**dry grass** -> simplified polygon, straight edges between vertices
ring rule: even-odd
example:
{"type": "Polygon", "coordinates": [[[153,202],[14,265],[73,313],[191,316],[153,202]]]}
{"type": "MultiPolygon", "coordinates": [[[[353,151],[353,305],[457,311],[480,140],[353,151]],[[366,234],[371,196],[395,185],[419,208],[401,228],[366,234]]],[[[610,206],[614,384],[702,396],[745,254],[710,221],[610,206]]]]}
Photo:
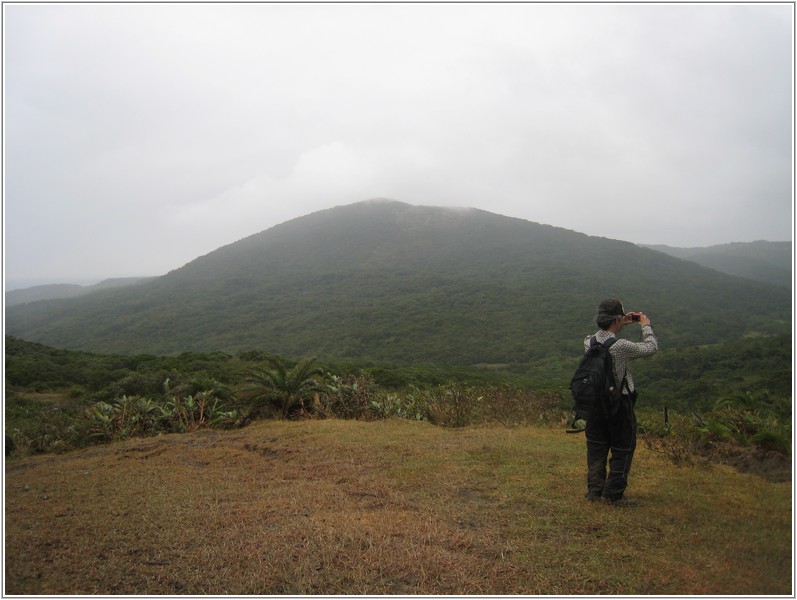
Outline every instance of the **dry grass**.
{"type": "Polygon", "coordinates": [[[584,501],[584,438],[544,428],[491,428],[443,429],[424,423],[399,420],[372,422],[327,420],[296,422],[263,422],[232,432],[209,431],[136,440],[67,454],[17,459],[6,464],[6,521],[5,594],[193,594],[490,594],[792,594],[791,484],[770,482],[723,467],[678,467],[640,446],[629,492],[641,505],[625,510],[584,501]]]}

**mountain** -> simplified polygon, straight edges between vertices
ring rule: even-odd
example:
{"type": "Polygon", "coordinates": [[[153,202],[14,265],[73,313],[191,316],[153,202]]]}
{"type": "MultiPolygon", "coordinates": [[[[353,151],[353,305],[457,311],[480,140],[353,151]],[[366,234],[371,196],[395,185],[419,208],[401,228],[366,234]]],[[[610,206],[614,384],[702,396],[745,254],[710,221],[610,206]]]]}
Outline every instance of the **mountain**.
{"type": "Polygon", "coordinates": [[[42,300],[69,298],[75,297],[85,293],[86,286],[75,284],[47,284],[9,291],[5,293],[5,305],[9,306],[42,300]]]}
{"type": "Polygon", "coordinates": [[[706,247],[680,248],[663,245],[646,245],[645,247],[663,252],[672,256],[678,257],[727,274],[791,288],[792,282],[792,243],[788,242],[755,241],[750,243],[732,243],[706,247]]]}
{"type": "Polygon", "coordinates": [[[601,238],[474,209],[419,207],[393,201],[369,201],[325,210],[283,223],[207,254],[163,276],[135,286],[99,291],[77,298],[36,302],[6,308],[6,334],[62,348],[126,354],[261,350],[288,355],[403,363],[474,364],[531,364],[545,372],[582,353],[581,339],[594,330],[595,306],[606,297],[620,297],[628,310],[644,310],[653,320],[663,346],[684,346],[734,340],[744,336],[790,332],[791,302],[790,290],[734,277],[630,243],[601,238]]]}
{"type": "Polygon", "coordinates": [[[111,278],[89,286],[74,284],[58,284],[42,285],[5,292],[5,306],[10,306],[43,300],[73,298],[100,290],[126,286],[147,281],[154,278],[111,278]]]}

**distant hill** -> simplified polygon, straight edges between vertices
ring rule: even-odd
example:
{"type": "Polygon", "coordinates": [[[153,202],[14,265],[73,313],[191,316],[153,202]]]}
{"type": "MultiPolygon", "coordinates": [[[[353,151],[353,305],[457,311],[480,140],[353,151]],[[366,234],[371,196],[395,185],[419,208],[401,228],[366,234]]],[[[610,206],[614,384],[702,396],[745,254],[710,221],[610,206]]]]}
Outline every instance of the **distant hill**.
{"type": "Polygon", "coordinates": [[[790,288],[792,283],[792,243],[788,242],[755,241],[750,243],[732,243],[706,247],[680,248],[663,245],[649,245],[643,246],[732,275],[782,286],[790,288]]]}
{"type": "Polygon", "coordinates": [[[369,201],[317,212],[282,224],[223,247],[154,280],[133,286],[100,291],[77,298],[37,302],[6,308],[6,334],[56,347],[122,354],[163,354],[218,350],[230,352],[257,349],[293,356],[315,355],[323,358],[439,364],[530,364],[542,370],[553,369],[582,352],[582,337],[595,329],[594,309],[604,297],[619,296],[629,310],[643,310],[652,317],[663,347],[716,343],[753,335],[790,332],[791,297],[788,289],[733,277],[634,244],[596,237],[478,210],[413,206],[395,201],[369,201]]]}
{"type": "Polygon", "coordinates": [[[152,277],[144,278],[112,278],[93,285],[88,286],[73,284],[60,284],[42,285],[21,289],[5,292],[5,303],[7,307],[36,301],[79,297],[96,291],[132,285],[153,279],[152,277]]]}

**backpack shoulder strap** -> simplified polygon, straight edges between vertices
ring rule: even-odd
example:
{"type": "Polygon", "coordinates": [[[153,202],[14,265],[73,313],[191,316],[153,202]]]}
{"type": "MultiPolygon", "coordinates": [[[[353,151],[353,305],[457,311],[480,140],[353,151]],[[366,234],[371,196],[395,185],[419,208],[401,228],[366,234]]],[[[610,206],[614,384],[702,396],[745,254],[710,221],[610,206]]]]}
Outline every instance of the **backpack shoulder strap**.
{"type": "MultiPolygon", "coordinates": [[[[608,339],[603,343],[604,347],[608,350],[614,343],[618,341],[619,338],[613,337],[608,339]]],[[[623,385],[628,386],[626,377],[627,373],[627,369],[623,374],[622,380],[619,385],[622,392],[623,385]]],[[[611,378],[612,377],[613,384],[617,385],[614,375],[612,366],[611,378]]],[[[613,362],[611,359],[611,355],[608,356],[611,365],[613,362]]]]}
{"type": "Polygon", "coordinates": [[[602,344],[606,351],[606,364],[607,370],[606,374],[610,383],[610,387],[613,389],[617,386],[616,379],[614,375],[614,370],[612,357],[609,351],[613,344],[619,340],[615,337],[610,337],[602,343],[602,344]]]}
{"type": "Polygon", "coordinates": [[[618,338],[614,337],[611,337],[606,340],[603,344],[606,349],[609,349],[614,343],[618,341],[618,338]]]}

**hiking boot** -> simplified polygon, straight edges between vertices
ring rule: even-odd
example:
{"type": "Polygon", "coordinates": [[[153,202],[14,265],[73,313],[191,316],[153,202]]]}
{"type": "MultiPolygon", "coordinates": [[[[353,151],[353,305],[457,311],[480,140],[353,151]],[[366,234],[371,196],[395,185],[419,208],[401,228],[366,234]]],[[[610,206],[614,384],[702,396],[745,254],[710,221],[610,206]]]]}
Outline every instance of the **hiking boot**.
{"type": "Polygon", "coordinates": [[[602,500],[602,498],[600,494],[590,493],[585,494],[585,496],[589,502],[594,502],[602,500]]]}
{"type": "Polygon", "coordinates": [[[613,499],[604,497],[601,499],[608,504],[612,506],[623,507],[632,507],[637,506],[637,502],[623,496],[613,499]]]}

